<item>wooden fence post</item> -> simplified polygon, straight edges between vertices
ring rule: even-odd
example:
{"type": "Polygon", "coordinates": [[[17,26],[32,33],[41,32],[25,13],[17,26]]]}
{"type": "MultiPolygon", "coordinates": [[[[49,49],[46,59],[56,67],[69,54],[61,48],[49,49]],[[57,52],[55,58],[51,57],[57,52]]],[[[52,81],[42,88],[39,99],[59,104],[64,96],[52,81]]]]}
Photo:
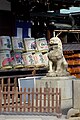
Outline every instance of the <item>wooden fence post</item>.
{"type": "Polygon", "coordinates": [[[40,112],[42,112],[42,88],[40,88],[40,112]]]}
{"type": "Polygon", "coordinates": [[[14,112],[14,94],[15,96],[14,91],[14,87],[12,87],[12,112],[14,112]]]}
{"type": "Polygon", "coordinates": [[[22,88],[20,88],[20,112],[22,112],[22,88]]]}
{"type": "Polygon", "coordinates": [[[7,79],[8,83],[8,87],[10,87],[10,83],[11,79],[9,78],[7,79]]]}
{"type": "Polygon", "coordinates": [[[36,112],[38,112],[38,88],[36,88],[36,112]]]}
{"type": "Polygon", "coordinates": [[[1,88],[3,92],[4,89],[4,79],[2,77],[1,82],[1,88]]]}
{"type": "Polygon", "coordinates": [[[44,88],[44,112],[46,112],[46,88],[44,88]]]}
{"type": "Polygon", "coordinates": [[[34,110],[34,88],[32,88],[32,113],[34,110]]]}
{"type": "Polygon", "coordinates": [[[50,112],[50,88],[48,88],[48,112],[50,112]]]}
{"type": "Polygon", "coordinates": [[[56,88],[56,111],[58,114],[58,88],[56,88]]]}
{"type": "Polygon", "coordinates": [[[8,112],[10,112],[10,87],[8,87],[8,96],[7,94],[8,98],[8,112]]]}
{"type": "Polygon", "coordinates": [[[59,88],[59,113],[61,113],[61,88],[59,88]]]}
{"type": "Polygon", "coordinates": [[[28,88],[28,112],[30,112],[30,88],[28,88]]]}
{"type": "Polygon", "coordinates": [[[16,90],[17,84],[17,77],[15,77],[14,80],[14,90],[16,90]]]}
{"type": "Polygon", "coordinates": [[[4,100],[4,112],[6,112],[6,87],[4,87],[4,98],[3,96],[4,100]]]}
{"type": "Polygon", "coordinates": [[[26,110],[26,88],[24,88],[24,113],[26,110]]]}
{"type": "Polygon", "coordinates": [[[18,112],[18,87],[16,87],[16,91],[13,92],[17,92],[13,95],[17,94],[16,95],[16,112],[18,112]]]}
{"type": "Polygon", "coordinates": [[[52,112],[54,112],[54,88],[52,88],[52,112]]]}

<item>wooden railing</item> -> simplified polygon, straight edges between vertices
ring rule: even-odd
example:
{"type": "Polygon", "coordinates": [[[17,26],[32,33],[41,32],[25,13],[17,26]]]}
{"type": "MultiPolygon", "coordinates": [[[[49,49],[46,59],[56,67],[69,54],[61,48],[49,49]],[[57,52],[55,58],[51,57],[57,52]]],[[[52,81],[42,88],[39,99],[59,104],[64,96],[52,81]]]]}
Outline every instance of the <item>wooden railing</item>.
{"type": "Polygon", "coordinates": [[[34,88],[32,89],[28,88],[27,90],[25,87],[23,91],[21,87],[19,91],[17,86],[16,88],[16,90],[13,86],[11,91],[9,86],[7,90],[5,86],[4,91],[1,90],[1,86],[0,89],[0,112],[36,112],[40,113],[39,112],[43,113],[47,112],[48,113],[52,113],[56,112],[57,113],[61,113],[61,89],[55,88],[57,89],[51,88],[43,88],[45,89],[40,88],[40,89],[38,88],[34,89],[34,88]]]}

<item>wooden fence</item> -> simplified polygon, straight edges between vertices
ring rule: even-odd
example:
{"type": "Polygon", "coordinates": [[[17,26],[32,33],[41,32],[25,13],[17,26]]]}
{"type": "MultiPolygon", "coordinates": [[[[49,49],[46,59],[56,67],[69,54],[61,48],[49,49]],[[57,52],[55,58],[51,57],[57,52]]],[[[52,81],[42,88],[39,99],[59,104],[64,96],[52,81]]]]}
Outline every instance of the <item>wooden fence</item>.
{"type": "Polygon", "coordinates": [[[15,89],[17,86],[17,82],[19,77],[15,77],[11,76],[10,77],[6,76],[7,77],[3,76],[4,77],[0,77],[0,86],[2,91],[4,91],[5,86],[6,88],[10,87],[11,90],[13,86],[15,89]]]}
{"type": "Polygon", "coordinates": [[[19,91],[17,86],[16,88],[16,90],[13,86],[11,91],[9,86],[7,90],[5,86],[4,91],[1,90],[1,86],[0,89],[0,112],[39,112],[46,113],[44,112],[51,113],[55,112],[57,113],[61,113],[61,89],[55,88],[57,89],[51,88],[47,88],[41,89],[43,88],[38,89],[40,88],[32,89],[28,88],[27,90],[25,87],[23,91],[21,87],[19,91]]]}

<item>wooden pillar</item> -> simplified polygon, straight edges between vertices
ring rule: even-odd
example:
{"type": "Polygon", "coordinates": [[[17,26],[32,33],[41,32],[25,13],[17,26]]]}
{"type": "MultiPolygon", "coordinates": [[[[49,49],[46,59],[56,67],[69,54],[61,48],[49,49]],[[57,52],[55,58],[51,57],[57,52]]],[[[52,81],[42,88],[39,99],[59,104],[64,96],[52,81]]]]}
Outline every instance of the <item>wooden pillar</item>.
{"type": "Polygon", "coordinates": [[[50,40],[51,36],[50,30],[47,30],[47,36],[48,42],[50,40]]]}

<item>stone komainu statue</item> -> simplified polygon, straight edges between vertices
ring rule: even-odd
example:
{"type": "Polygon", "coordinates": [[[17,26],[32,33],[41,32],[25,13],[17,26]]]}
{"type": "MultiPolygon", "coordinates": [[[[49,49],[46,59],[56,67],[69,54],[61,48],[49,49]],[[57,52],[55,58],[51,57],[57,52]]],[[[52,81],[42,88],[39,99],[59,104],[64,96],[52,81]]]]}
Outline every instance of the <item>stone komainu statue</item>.
{"type": "Polygon", "coordinates": [[[52,77],[55,76],[64,76],[69,75],[69,74],[68,70],[67,72],[68,64],[65,59],[63,53],[62,44],[61,40],[57,37],[53,37],[50,39],[49,46],[48,58],[49,64],[49,70],[47,74],[45,75],[48,76],[52,77]]]}

